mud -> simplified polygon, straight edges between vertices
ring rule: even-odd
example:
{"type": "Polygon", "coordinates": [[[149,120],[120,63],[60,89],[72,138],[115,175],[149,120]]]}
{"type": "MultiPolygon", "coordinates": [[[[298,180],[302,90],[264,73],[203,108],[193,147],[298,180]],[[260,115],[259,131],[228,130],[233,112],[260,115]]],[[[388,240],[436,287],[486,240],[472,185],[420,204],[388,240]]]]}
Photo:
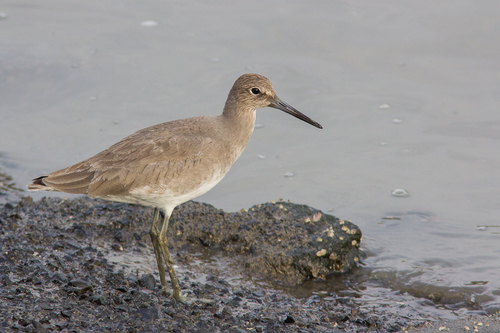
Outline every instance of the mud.
{"type": "Polygon", "coordinates": [[[360,260],[361,231],[349,221],[343,221],[306,206],[282,202],[261,204],[237,213],[228,213],[206,204],[190,202],[177,208],[172,217],[168,235],[174,260],[182,268],[193,266],[193,272],[179,273],[183,293],[190,297],[213,300],[212,304],[197,302],[191,305],[181,304],[161,295],[157,276],[149,273],[140,274],[108,260],[112,252],[150,258],[152,252],[149,237],[152,209],[83,198],[71,200],[46,199],[36,202],[25,198],[16,205],[9,203],[0,208],[1,251],[0,256],[0,331],[49,332],[119,331],[134,332],[144,331],[203,332],[396,332],[423,324],[399,316],[375,314],[359,308],[351,298],[333,295],[296,298],[279,290],[272,285],[297,285],[306,280],[320,279],[333,272],[345,272],[360,260]],[[222,254],[231,261],[223,273],[215,269],[208,275],[200,275],[193,262],[194,253],[203,249],[222,254]],[[233,275],[268,281],[270,287],[246,283],[231,283],[227,277],[233,275]]]}

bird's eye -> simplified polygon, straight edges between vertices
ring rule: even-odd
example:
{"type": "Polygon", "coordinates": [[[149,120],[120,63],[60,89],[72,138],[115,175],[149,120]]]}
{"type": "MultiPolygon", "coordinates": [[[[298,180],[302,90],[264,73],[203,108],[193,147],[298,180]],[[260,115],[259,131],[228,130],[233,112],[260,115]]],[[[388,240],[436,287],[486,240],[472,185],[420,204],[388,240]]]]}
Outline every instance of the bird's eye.
{"type": "Polygon", "coordinates": [[[260,89],[258,88],[253,88],[252,87],[251,92],[253,95],[257,95],[261,93],[260,89]]]}

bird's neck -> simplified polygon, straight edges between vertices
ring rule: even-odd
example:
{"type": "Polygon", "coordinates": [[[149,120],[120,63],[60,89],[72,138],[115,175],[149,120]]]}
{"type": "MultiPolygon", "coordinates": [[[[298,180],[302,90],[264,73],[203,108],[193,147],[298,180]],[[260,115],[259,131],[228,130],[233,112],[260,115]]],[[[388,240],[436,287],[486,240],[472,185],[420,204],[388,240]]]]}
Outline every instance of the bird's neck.
{"type": "Polygon", "coordinates": [[[230,135],[239,145],[246,146],[253,132],[255,126],[256,112],[255,108],[246,108],[238,104],[235,98],[229,97],[225,105],[224,110],[221,116],[228,124],[225,128],[230,131],[230,135]]]}

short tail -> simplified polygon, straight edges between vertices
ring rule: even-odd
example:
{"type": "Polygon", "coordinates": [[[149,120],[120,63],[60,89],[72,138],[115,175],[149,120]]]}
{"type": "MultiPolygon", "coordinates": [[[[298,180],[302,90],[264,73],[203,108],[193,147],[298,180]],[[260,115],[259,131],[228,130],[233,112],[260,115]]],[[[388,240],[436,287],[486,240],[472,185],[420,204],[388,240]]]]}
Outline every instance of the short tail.
{"type": "Polygon", "coordinates": [[[27,185],[28,190],[31,191],[57,191],[57,190],[47,185],[42,180],[48,176],[40,176],[40,177],[33,179],[30,184],[27,185]]]}
{"type": "Polygon", "coordinates": [[[94,173],[86,171],[74,172],[67,168],[34,179],[27,185],[28,191],[55,191],[76,194],[87,194],[87,191],[94,177],[94,173]]]}

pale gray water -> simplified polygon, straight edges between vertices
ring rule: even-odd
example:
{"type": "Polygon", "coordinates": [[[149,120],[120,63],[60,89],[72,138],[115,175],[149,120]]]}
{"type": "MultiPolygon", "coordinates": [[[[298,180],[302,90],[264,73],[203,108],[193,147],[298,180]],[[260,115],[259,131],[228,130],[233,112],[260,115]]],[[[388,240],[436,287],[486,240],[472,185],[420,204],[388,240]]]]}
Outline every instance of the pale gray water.
{"type": "MultiPolygon", "coordinates": [[[[25,1],[1,3],[0,28],[0,166],[22,188],[31,178],[72,164],[96,153],[139,128],[178,118],[220,113],[231,85],[241,73],[256,72],[271,78],[279,97],[324,125],[321,131],[271,108],[258,111],[258,128],[245,152],[224,180],[212,191],[198,199],[230,211],[281,198],[310,205],[358,224],[364,232],[363,248],[369,255],[364,264],[389,281],[383,287],[363,282],[362,301],[369,305],[380,304],[380,298],[404,302],[396,290],[410,290],[409,304],[421,288],[467,289],[473,302],[489,312],[500,310],[500,2],[455,0],[431,1],[249,1],[208,3],[200,1],[25,1]],[[394,189],[406,189],[408,197],[390,196],[394,189]],[[402,220],[382,219],[394,215],[402,220]]],[[[35,200],[51,193],[34,193],[35,200]]],[[[431,305],[419,305],[432,313],[431,305]]]]}

